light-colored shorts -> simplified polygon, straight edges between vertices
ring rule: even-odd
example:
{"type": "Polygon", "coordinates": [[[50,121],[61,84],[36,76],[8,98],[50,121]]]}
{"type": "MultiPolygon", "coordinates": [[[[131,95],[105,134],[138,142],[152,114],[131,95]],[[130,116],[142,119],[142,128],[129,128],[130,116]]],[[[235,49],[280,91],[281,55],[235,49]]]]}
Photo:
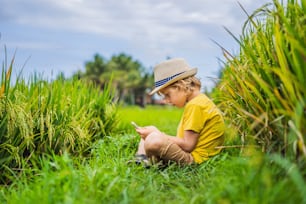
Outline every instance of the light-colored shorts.
{"type": "Polygon", "coordinates": [[[158,162],[162,161],[164,164],[168,164],[168,163],[173,161],[181,165],[188,165],[194,163],[193,157],[192,157],[191,153],[187,152],[186,152],[179,147],[179,146],[168,139],[169,138],[163,137],[162,140],[163,140],[162,145],[159,152],[158,153],[159,157],[156,157],[152,158],[153,162],[158,162]]]}

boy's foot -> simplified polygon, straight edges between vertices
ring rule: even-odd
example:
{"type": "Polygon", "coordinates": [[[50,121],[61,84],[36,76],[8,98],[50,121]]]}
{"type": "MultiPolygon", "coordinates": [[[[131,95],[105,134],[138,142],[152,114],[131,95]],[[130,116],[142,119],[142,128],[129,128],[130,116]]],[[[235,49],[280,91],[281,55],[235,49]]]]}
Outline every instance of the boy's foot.
{"type": "Polygon", "coordinates": [[[146,168],[148,168],[152,165],[151,164],[149,160],[145,154],[136,154],[132,160],[128,161],[128,164],[133,163],[135,163],[137,165],[142,165],[146,168]]]}

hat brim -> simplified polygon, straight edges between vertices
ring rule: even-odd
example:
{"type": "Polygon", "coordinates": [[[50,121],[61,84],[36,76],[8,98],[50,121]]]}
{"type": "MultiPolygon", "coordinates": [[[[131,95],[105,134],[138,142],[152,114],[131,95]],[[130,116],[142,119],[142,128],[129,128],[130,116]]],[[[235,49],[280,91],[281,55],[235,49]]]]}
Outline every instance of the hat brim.
{"type": "Polygon", "coordinates": [[[193,69],[187,71],[181,74],[176,77],[175,77],[168,81],[164,84],[160,86],[153,89],[149,94],[149,95],[153,95],[155,93],[168,86],[177,81],[188,77],[193,76],[197,73],[197,68],[193,68],[193,69]]]}

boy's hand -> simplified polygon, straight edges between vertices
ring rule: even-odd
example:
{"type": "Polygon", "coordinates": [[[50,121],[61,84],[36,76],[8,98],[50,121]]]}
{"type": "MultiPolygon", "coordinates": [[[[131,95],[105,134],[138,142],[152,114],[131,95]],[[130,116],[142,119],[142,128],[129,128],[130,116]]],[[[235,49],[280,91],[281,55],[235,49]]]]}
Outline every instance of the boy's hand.
{"type": "Polygon", "coordinates": [[[136,129],[136,132],[140,135],[142,139],[144,139],[150,134],[153,132],[161,132],[154,126],[146,126],[144,127],[140,127],[136,129]]]}
{"type": "Polygon", "coordinates": [[[139,126],[133,121],[131,121],[131,123],[135,128],[136,129],[141,127],[139,126]]]}

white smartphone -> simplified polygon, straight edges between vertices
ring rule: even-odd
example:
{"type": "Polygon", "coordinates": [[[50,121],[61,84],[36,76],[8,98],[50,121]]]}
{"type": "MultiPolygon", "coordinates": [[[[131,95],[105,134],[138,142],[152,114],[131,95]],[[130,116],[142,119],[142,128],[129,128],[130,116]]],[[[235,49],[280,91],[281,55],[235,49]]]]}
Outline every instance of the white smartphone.
{"type": "Polygon", "coordinates": [[[139,128],[141,127],[139,126],[138,126],[133,120],[131,123],[136,129],[139,128]]]}

